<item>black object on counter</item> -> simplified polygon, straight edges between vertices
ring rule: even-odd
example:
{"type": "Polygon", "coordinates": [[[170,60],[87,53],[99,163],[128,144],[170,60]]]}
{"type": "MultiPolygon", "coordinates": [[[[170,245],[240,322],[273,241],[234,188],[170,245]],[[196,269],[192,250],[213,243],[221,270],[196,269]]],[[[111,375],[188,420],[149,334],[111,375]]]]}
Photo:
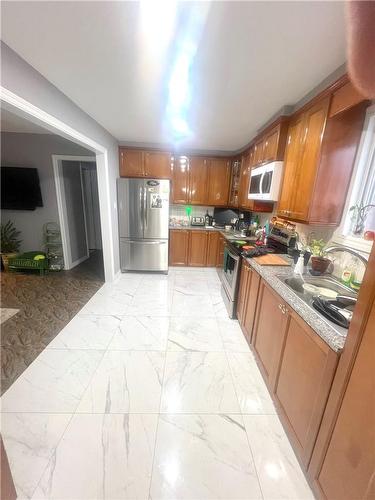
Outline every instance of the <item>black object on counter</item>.
{"type": "Polygon", "coordinates": [[[273,253],[272,250],[268,249],[265,247],[258,247],[253,249],[245,251],[241,254],[245,257],[247,257],[249,258],[261,256],[271,253],[273,253]]]}
{"type": "Polygon", "coordinates": [[[313,307],[318,311],[325,317],[330,320],[334,323],[345,328],[349,328],[350,322],[339,310],[340,306],[343,307],[343,304],[336,300],[326,300],[320,297],[315,297],[313,301],[313,307]]]}

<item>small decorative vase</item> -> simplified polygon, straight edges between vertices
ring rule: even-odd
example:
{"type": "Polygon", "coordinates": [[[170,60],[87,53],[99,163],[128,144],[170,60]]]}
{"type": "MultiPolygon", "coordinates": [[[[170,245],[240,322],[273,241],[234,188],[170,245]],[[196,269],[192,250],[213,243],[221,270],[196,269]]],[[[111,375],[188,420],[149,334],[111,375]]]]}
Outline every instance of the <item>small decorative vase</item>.
{"type": "Polygon", "coordinates": [[[315,256],[311,257],[311,263],[312,269],[316,272],[323,274],[327,269],[329,265],[331,262],[331,260],[324,257],[320,257],[315,256]]]}

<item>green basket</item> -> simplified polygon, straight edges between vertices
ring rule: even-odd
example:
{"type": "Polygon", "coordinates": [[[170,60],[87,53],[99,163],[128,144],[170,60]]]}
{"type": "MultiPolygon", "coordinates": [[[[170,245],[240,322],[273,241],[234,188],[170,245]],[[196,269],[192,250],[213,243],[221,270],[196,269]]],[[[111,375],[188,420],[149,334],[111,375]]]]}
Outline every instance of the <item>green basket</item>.
{"type": "Polygon", "coordinates": [[[15,257],[9,259],[8,264],[9,270],[27,270],[25,269],[34,270],[38,270],[41,275],[48,272],[49,266],[48,258],[44,252],[25,252],[27,253],[20,254],[15,257]],[[43,255],[46,259],[34,260],[37,255],[43,255]]]}

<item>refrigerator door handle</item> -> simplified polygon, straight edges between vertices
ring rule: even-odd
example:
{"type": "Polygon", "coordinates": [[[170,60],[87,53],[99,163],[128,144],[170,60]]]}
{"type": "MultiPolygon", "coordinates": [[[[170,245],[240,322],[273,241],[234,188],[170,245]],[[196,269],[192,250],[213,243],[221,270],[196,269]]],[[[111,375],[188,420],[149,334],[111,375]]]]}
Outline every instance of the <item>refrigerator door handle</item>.
{"type": "Polygon", "coordinates": [[[147,213],[148,209],[147,204],[147,189],[148,188],[144,187],[144,196],[143,200],[144,212],[144,218],[145,228],[147,228],[148,222],[147,213]]]}
{"type": "Polygon", "coordinates": [[[167,244],[167,242],[166,240],[160,241],[149,241],[141,240],[143,241],[135,240],[129,240],[129,243],[135,244],[139,244],[146,245],[144,244],[153,245],[158,245],[167,244]]]}

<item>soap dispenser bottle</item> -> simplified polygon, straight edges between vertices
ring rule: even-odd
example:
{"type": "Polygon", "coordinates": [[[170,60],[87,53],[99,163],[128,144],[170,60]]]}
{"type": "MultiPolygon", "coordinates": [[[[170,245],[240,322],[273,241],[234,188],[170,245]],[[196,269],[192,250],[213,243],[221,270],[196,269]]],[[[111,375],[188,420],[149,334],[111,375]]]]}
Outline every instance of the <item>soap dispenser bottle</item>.
{"type": "Polygon", "coordinates": [[[304,254],[301,252],[299,256],[298,260],[294,268],[294,274],[302,276],[304,271],[304,254]]]}

